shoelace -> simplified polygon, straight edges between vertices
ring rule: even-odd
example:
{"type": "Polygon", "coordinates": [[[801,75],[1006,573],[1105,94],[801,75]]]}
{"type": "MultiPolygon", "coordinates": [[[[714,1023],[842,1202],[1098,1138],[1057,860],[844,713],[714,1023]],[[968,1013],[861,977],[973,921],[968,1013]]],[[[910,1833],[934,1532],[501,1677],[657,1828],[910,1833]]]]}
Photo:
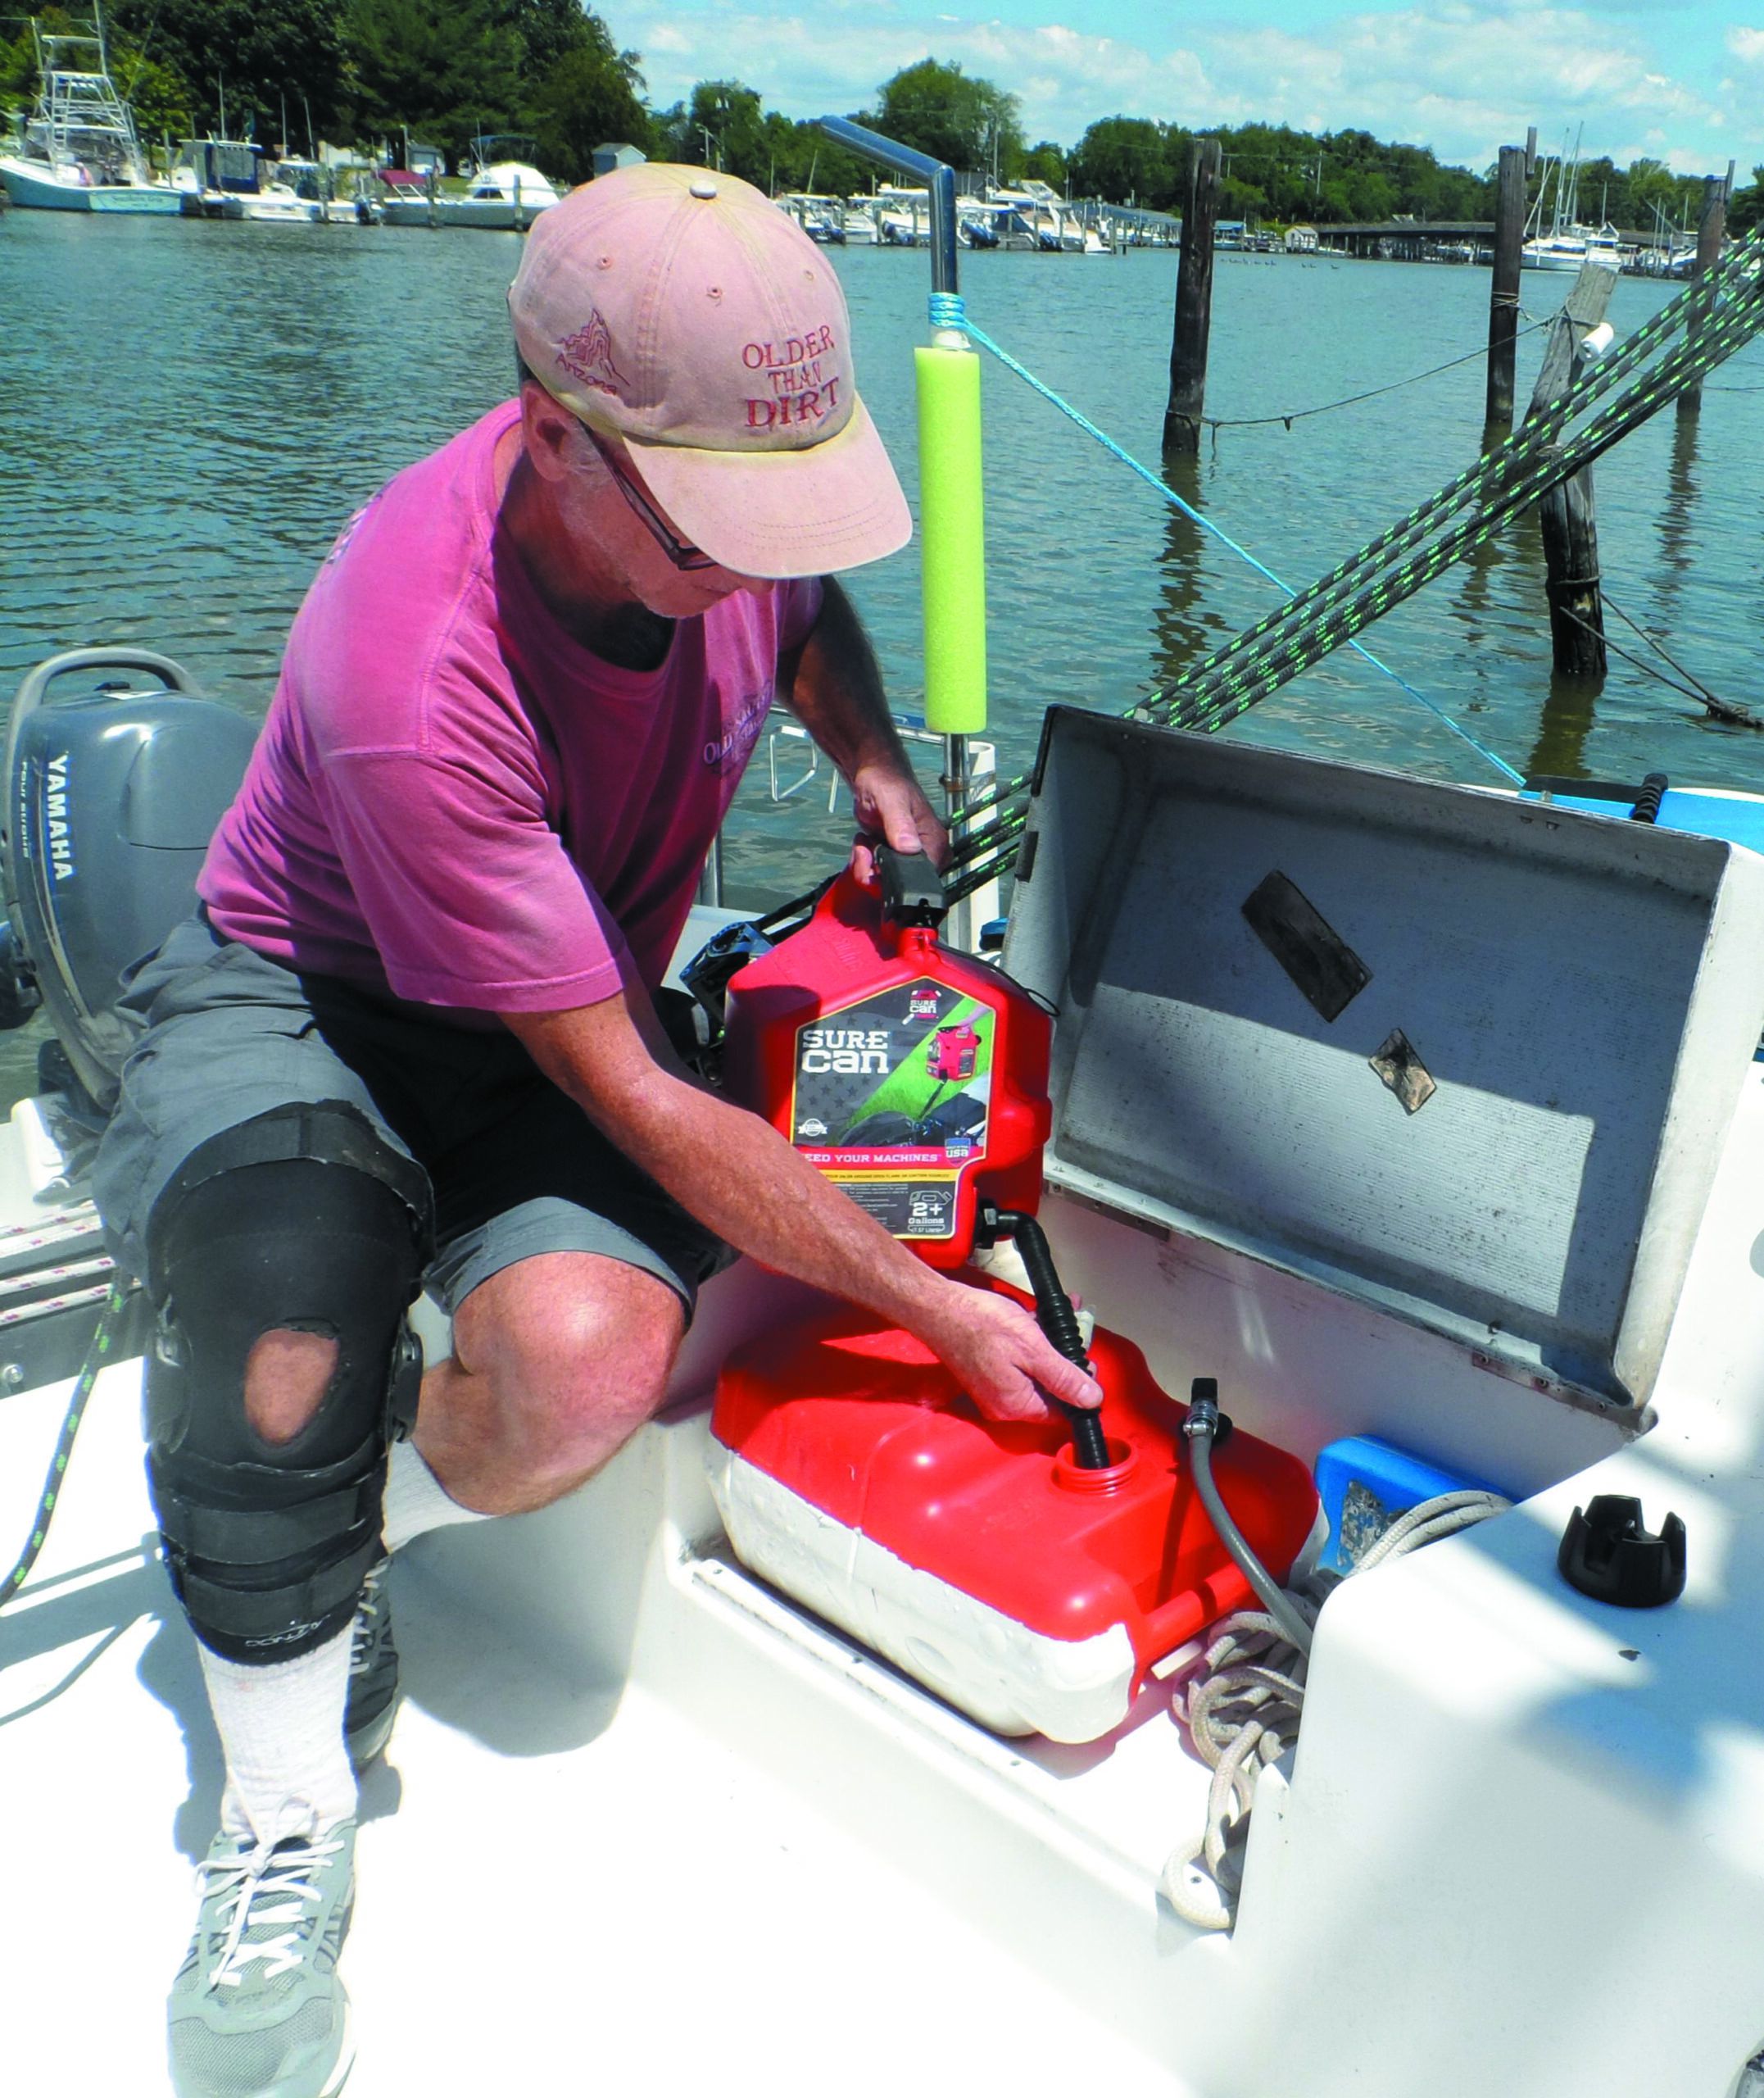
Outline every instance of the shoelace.
{"type": "Polygon", "coordinates": [[[353,1628],[349,1673],[353,1677],[367,1673],[371,1665],[375,1642],[374,1623],[382,1606],[379,1587],[390,1565],[389,1559],[379,1561],[365,1574],[353,1628]]]}
{"type": "Polygon", "coordinates": [[[208,1977],[208,1988],[238,1985],[248,1978],[246,1970],[253,1959],[265,1962],[265,1978],[272,1978],[300,1966],[307,1954],[299,1927],[305,1922],[304,1903],[322,1903],[323,1896],[307,1878],[343,1848],[342,1838],[312,1841],[297,1850],[283,1844],[270,1853],[259,1848],[229,1860],[205,1860],[198,1870],[206,1881],[204,1898],[216,1891],[230,1899],[226,1941],[208,1977]],[[296,1926],[274,1937],[246,1944],[245,1932],[280,1923],[296,1926]],[[279,1905],[266,1907],[266,1899],[279,1905]]]}

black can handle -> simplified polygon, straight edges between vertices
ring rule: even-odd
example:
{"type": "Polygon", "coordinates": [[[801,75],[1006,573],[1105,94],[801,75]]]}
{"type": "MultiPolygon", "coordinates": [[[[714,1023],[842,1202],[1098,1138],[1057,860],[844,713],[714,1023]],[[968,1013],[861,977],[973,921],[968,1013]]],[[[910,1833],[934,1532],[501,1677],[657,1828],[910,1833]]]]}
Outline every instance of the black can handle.
{"type": "Polygon", "coordinates": [[[941,923],[949,907],[942,877],[925,852],[903,854],[883,840],[870,846],[882,888],[883,915],[898,924],[935,926],[941,923]]]}

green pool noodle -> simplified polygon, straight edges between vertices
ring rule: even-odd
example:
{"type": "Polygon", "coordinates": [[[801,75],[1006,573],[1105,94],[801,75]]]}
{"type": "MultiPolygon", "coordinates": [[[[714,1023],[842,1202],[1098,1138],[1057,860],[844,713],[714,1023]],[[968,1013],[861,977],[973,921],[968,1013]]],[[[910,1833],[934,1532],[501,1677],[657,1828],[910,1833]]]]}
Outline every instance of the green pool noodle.
{"type": "Polygon", "coordinates": [[[986,726],[986,601],[981,415],[980,358],[973,350],[932,346],[915,348],[921,493],[921,547],[926,683],[924,711],[927,726],[937,733],[968,735],[982,733],[986,726]]]}

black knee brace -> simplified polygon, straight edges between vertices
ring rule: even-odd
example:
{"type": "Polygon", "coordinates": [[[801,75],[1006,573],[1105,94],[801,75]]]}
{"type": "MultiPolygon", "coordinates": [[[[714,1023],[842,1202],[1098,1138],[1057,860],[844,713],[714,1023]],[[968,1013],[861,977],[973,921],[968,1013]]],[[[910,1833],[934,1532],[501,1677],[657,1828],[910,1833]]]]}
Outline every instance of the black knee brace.
{"type": "Polygon", "coordinates": [[[365,1570],[379,1554],[387,1443],[413,1425],[422,1354],[405,1317],[420,1278],[426,1233],[424,1182],[407,1161],[386,1152],[401,1176],[397,1188],[361,1166],[301,1156],[228,1165],[184,1180],[156,1210],[151,1234],[159,1324],[145,1378],[149,1478],[170,1578],[199,1637],[218,1655],[246,1662],[290,1660],[322,1643],[350,1621],[365,1570]],[[247,1358],[265,1333],[292,1328],[335,1341],[335,1365],[312,1419],[288,1442],[270,1443],[251,1427],[243,1401],[247,1358]]]}

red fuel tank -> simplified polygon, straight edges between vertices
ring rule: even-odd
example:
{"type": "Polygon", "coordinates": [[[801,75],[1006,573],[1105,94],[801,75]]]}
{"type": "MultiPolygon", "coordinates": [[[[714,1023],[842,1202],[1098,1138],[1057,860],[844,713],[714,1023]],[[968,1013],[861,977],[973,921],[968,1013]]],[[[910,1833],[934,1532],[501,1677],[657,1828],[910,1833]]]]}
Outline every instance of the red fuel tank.
{"type": "Polygon", "coordinates": [[[927,925],[895,923],[884,915],[880,886],[862,885],[848,870],[837,879],[800,930],[741,970],[729,983],[723,1074],[728,1096],[767,1118],[809,1160],[934,1268],[956,1268],[971,1256],[977,1201],[1032,1212],[1041,1192],[1041,1151],[1049,1131],[1050,1015],[1023,991],[988,965],[945,947],[927,925]]]}
{"type": "MultiPolygon", "coordinates": [[[[996,1730],[1089,1741],[1120,1724],[1149,1668],[1222,1616],[1254,1601],[1249,1583],[1221,1543],[1195,1492],[1181,1428],[1186,1410],[1159,1387],[1136,1346],[1099,1328],[1091,1350],[1113,1464],[1106,1472],[1078,1469],[1063,1423],[1001,1424],[984,1420],[927,1347],[863,1312],[843,1308],[784,1336],[769,1336],[735,1353],[721,1375],[713,1416],[717,1496],[732,1543],[744,1561],[996,1730]]],[[[1282,1580],[1308,1537],[1319,1503],[1301,1461],[1238,1429],[1218,1446],[1213,1469],[1223,1500],[1265,1566],[1282,1580]]]]}

